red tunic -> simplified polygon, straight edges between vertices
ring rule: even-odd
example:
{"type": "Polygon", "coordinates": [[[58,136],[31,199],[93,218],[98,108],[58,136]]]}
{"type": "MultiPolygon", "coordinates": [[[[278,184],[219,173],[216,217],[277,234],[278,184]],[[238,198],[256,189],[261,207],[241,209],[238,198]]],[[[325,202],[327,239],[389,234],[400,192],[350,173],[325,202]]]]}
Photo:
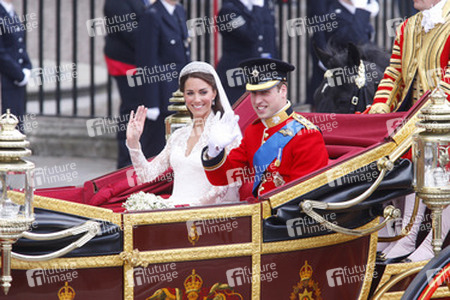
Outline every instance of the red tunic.
{"type": "Polygon", "coordinates": [[[421,12],[403,22],[399,28],[394,44],[390,64],[386,70],[376,92],[370,113],[389,112],[397,111],[407,97],[409,91],[411,90],[412,104],[414,104],[426,91],[435,89],[438,83],[446,94],[450,96],[450,72],[448,71],[450,67],[450,0],[444,5],[443,14],[446,23],[434,25],[436,26],[426,34],[421,24],[423,16],[421,12]]]}
{"type": "Polygon", "coordinates": [[[203,163],[207,177],[212,185],[227,185],[237,181],[253,181],[255,173],[255,169],[253,165],[253,156],[263,143],[287,124],[295,119],[305,126],[279,152],[278,158],[274,159],[267,168],[260,185],[258,189],[258,195],[265,193],[283,184],[308,174],[328,164],[328,155],[322,135],[312,123],[288,108],[291,113],[286,115],[286,110],[266,121],[257,120],[246,129],[244,136],[239,147],[232,150],[228,155],[223,151],[216,157],[212,159],[205,159],[205,155],[202,155],[203,163]],[[281,117],[276,124],[270,121],[284,113],[285,117],[281,117]]]}

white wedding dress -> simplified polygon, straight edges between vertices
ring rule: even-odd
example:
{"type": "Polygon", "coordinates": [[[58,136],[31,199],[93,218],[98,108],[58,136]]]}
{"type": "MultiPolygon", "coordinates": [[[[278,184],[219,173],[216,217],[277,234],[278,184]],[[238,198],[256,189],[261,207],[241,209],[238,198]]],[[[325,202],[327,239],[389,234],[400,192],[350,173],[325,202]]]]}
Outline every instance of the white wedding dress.
{"type": "MultiPolygon", "coordinates": [[[[212,186],[207,179],[201,160],[201,152],[204,147],[207,146],[208,138],[215,114],[211,113],[208,117],[202,134],[198,141],[193,148],[190,154],[186,156],[187,141],[193,129],[192,124],[175,131],[170,137],[163,151],[150,162],[145,157],[140,149],[133,149],[129,148],[131,160],[135,169],[140,182],[150,182],[166,171],[169,167],[173,167],[174,177],[174,181],[173,192],[170,201],[173,205],[188,205],[193,206],[226,203],[239,201],[239,187],[235,186],[212,186]]],[[[227,150],[229,150],[239,145],[240,141],[236,140],[227,150]]]]}

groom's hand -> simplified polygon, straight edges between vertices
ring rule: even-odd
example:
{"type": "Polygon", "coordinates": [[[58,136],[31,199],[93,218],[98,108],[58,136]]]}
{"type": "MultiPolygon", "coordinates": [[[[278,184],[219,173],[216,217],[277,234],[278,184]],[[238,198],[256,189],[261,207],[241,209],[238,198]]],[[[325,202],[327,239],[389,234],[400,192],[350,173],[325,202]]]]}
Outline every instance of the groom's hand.
{"type": "Polygon", "coordinates": [[[232,143],[239,135],[239,130],[236,130],[238,125],[239,116],[235,115],[232,111],[229,111],[224,113],[223,117],[220,120],[220,112],[217,112],[212,125],[208,143],[208,157],[212,158],[216,157],[224,148],[232,143]]]}

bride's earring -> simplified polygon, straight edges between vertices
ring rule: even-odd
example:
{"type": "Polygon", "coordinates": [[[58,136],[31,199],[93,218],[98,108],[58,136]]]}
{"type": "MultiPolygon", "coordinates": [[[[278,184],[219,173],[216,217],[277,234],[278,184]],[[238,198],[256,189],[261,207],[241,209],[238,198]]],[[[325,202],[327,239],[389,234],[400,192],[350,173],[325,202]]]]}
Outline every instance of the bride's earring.
{"type": "Polygon", "coordinates": [[[212,102],[212,106],[215,106],[215,99],[213,99],[212,102]]]}

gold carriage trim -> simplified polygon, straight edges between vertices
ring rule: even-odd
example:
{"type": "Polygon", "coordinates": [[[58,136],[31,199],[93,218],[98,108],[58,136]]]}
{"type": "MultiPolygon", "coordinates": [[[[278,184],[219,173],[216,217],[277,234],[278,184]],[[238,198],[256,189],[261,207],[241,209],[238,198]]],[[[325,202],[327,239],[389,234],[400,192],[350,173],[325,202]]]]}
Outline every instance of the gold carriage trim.
{"type": "Polygon", "coordinates": [[[61,288],[60,288],[58,292],[58,296],[59,300],[70,300],[74,299],[76,294],[74,289],[70,286],[69,287],[68,282],[65,282],[65,285],[61,288]]]}
{"type": "Polygon", "coordinates": [[[398,145],[403,141],[410,137],[412,137],[413,133],[418,130],[416,129],[415,123],[419,121],[417,114],[408,120],[406,120],[407,123],[402,126],[395,134],[392,138],[398,145]]]}
{"type": "Polygon", "coordinates": [[[395,149],[396,143],[390,142],[379,146],[360,156],[351,159],[339,165],[341,168],[347,172],[335,172],[335,170],[331,169],[308,180],[302,182],[290,188],[280,192],[270,197],[269,199],[273,207],[277,207],[321,186],[326,184],[331,180],[335,180],[340,177],[354,171],[362,166],[366,165],[379,159],[385,156],[395,149]]]}
{"type": "Polygon", "coordinates": [[[376,259],[377,246],[378,240],[378,233],[376,232],[370,235],[370,240],[368,257],[367,266],[365,274],[365,280],[363,281],[363,285],[361,288],[361,292],[360,292],[358,300],[361,300],[368,299],[369,294],[373,279],[373,274],[375,269],[376,259]]]}
{"type": "MultiPolygon", "coordinates": [[[[351,236],[339,233],[329,234],[321,236],[284,241],[276,242],[262,243],[262,254],[266,254],[279,253],[302,250],[316,248],[338,244],[350,241],[361,238],[360,236],[351,236]]],[[[361,230],[367,229],[379,224],[379,217],[370,222],[356,229],[361,230]]]]}
{"type": "Polygon", "coordinates": [[[410,269],[417,267],[423,267],[430,261],[428,260],[424,261],[414,262],[408,263],[404,263],[388,264],[386,267],[382,277],[378,285],[377,290],[382,286],[394,276],[403,272],[410,269]]]}
{"type": "Polygon", "coordinates": [[[129,265],[132,267],[139,267],[137,266],[147,267],[149,263],[143,260],[140,253],[138,249],[135,249],[131,252],[127,252],[125,251],[120,253],[119,257],[124,261],[124,263],[129,265]]]}
{"type": "Polygon", "coordinates": [[[170,213],[161,213],[156,211],[154,212],[134,214],[124,214],[124,226],[128,225],[128,224],[133,226],[138,225],[160,224],[184,222],[194,219],[214,219],[218,216],[243,217],[252,215],[256,213],[259,214],[260,210],[260,206],[258,203],[253,205],[243,204],[239,204],[234,206],[230,206],[213,208],[188,208],[177,210],[171,210],[170,213]]]}
{"type": "Polygon", "coordinates": [[[11,263],[12,269],[16,269],[20,270],[41,268],[46,269],[59,268],[62,266],[66,266],[69,268],[77,269],[92,268],[121,267],[124,264],[122,260],[119,255],[111,255],[109,256],[101,256],[81,257],[61,258],[53,259],[48,261],[36,262],[30,262],[12,259],[11,263]]]}
{"type": "MultiPolygon", "coordinates": [[[[121,214],[115,213],[112,210],[93,206],[84,204],[76,203],[69,201],[34,195],[33,206],[37,208],[47,209],[74,215],[83,216],[83,217],[101,220],[113,223],[121,227],[121,214]]],[[[24,194],[19,192],[13,191],[8,192],[8,194],[13,199],[20,202],[24,200],[24,194]]]]}
{"type": "MultiPolygon", "coordinates": [[[[147,251],[139,253],[139,259],[134,261],[140,265],[145,264],[150,264],[170,262],[175,262],[195,260],[203,260],[223,258],[233,257],[248,256],[252,256],[252,243],[241,243],[239,244],[214,246],[191,248],[173,249],[167,250],[147,251]]],[[[133,252],[122,252],[121,257],[128,258],[133,258],[133,252]]]]}

